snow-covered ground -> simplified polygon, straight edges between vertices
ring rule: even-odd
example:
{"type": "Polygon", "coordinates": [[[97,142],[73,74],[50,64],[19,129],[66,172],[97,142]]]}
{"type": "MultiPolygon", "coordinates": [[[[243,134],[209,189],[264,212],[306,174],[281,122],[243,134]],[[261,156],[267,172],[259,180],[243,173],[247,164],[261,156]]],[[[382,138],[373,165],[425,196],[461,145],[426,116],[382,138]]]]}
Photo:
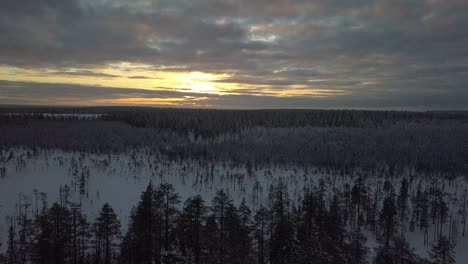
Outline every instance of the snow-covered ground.
{"type": "MultiPolygon", "coordinates": [[[[120,215],[122,221],[125,222],[132,207],[138,203],[141,193],[151,180],[155,186],[162,182],[167,182],[173,184],[177,192],[181,195],[182,201],[191,196],[201,194],[206,201],[210,201],[218,189],[225,189],[238,204],[244,198],[255,209],[267,199],[269,187],[279,177],[283,177],[288,183],[292,198],[299,196],[305,186],[313,183],[322,174],[305,174],[304,170],[296,168],[257,168],[251,173],[244,167],[235,167],[225,164],[202,163],[194,160],[189,160],[177,162],[146,156],[143,150],[125,155],[94,155],[56,151],[43,152],[36,157],[28,156],[26,151],[15,151],[15,157],[9,161],[4,163],[5,175],[0,178],[0,234],[5,235],[9,215],[14,214],[20,196],[25,195],[35,200],[33,189],[47,194],[49,204],[59,200],[59,188],[68,185],[71,189],[74,201],[81,204],[90,217],[94,217],[100,207],[108,201],[120,215]],[[80,198],[79,189],[79,179],[83,173],[87,175],[86,194],[80,198]]],[[[33,201],[31,211],[35,210],[33,201]]]]}
{"type": "MultiPolygon", "coordinates": [[[[49,204],[59,200],[59,189],[67,184],[72,192],[72,199],[83,207],[89,218],[94,219],[100,207],[107,202],[117,211],[121,222],[126,223],[132,207],[138,203],[141,193],[151,181],[156,185],[162,182],[168,182],[174,185],[177,192],[181,195],[182,201],[195,194],[200,194],[209,202],[220,187],[226,189],[238,204],[243,198],[249,203],[253,210],[266,201],[270,185],[280,178],[288,184],[291,201],[297,201],[306,186],[315,186],[320,178],[326,178],[330,187],[341,186],[346,182],[352,183],[351,177],[326,174],[314,168],[282,167],[255,167],[249,168],[220,163],[207,163],[196,160],[171,161],[158,157],[148,155],[144,149],[121,155],[94,155],[79,153],[68,153],[61,151],[44,151],[32,156],[29,151],[16,149],[10,157],[10,150],[3,150],[4,161],[0,161],[0,169],[5,168],[0,175],[0,240],[5,241],[10,216],[16,214],[18,201],[27,196],[32,205],[29,213],[33,214],[36,205],[34,191],[46,193],[49,204]],[[85,195],[79,195],[79,180],[83,175],[86,180],[85,195]]],[[[419,255],[426,256],[431,247],[424,245],[424,234],[420,232],[408,232],[406,236],[419,255]]],[[[457,264],[468,258],[468,239],[460,239],[457,245],[457,264]]],[[[467,182],[461,178],[449,185],[448,181],[446,190],[461,192],[467,182]]],[[[373,249],[377,244],[372,234],[368,232],[368,246],[373,249]]],[[[393,185],[398,187],[398,181],[393,185]]],[[[382,179],[370,179],[377,181],[382,179]]]]}

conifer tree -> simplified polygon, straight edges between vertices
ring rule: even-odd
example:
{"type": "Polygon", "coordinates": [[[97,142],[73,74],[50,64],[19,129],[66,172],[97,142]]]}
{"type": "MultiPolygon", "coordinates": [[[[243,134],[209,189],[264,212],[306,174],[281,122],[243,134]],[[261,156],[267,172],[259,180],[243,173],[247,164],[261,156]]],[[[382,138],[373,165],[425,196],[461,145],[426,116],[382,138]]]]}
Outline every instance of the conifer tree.
{"type": "Polygon", "coordinates": [[[247,204],[244,198],[240,205],[238,210],[240,219],[239,228],[237,231],[239,239],[239,245],[240,263],[242,264],[251,263],[253,257],[252,254],[252,236],[251,238],[252,228],[251,211],[247,204]]]}
{"type": "Polygon", "coordinates": [[[288,216],[289,212],[289,200],[287,186],[280,180],[270,191],[270,197],[272,205],[272,218],[273,220],[271,226],[272,230],[270,245],[270,262],[274,264],[285,264],[291,262],[294,252],[293,244],[294,234],[294,230],[291,222],[288,216]]]}
{"type": "Polygon", "coordinates": [[[342,216],[340,205],[340,201],[338,195],[335,194],[332,199],[328,215],[327,216],[325,227],[325,231],[328,235],[335,243],[342,244],[344,239],[345,233],[345,229],[343,225],[342,216]]]}
{"type": "Polygon", "coordinates": [[[352,264],[364,264],[368,263],[367,258],[369,253],[369,249],[366,245],[367,240],[366,236],[363,235],[359,226],[352,231],[350,235],[349,250],[348,254],[349,258],[349,263],[352,264]]]}
{"type": "Polygon", "coordinates": [[[267,248],[268,240],[267,235],[269,214],[268,210],[262,206],[260,206],[256,213],[254,217],[254,236],[256,241],[257,255],[257,260],[258,264],[265,264],[267,260],[267,248]]]}
{"type": "Polygon", "coordinates": [[[171,241],[175,240],[173,239],[174,231],[173,233],[175,222],[175,217],[178,212],[177,206],[180,202],[180,197],[175,191],[173,185],[166,183],[160,185],[156,192],[156,196],[161,202],[161,215],[163,219],[161,221],[164,234],[162,238],[164,242],[164,251],[170,251],[171,241]]]}
{"type": "Polygon", "coordinates": [[[218,246],[219,244],[218,259],[220,264],[224,263],[226,242],[225,243],[226,231],[225,227],[226,221],[226,212],[228,207],[232,206],[232,200],[223,190],[219,190],[216,195],[213,199],[212,204],[212,211],[217,223],[218,228],[219,226],[219,231],[218,246]]]}
{"type": "Polygon", "coordinates": [[[155,192],[152,183],[150,182],[145,190],[142,194],[139,203],[132,211],[130,218],[129,229],[123,240],[124,244],[122,248],[121,258],[130,263],[160,263],[161,255],[161,222],[160,201],[156,201],[155,196],[155,192]]]}
{"type": "Polygon", "coordinates": [[[432,264],[454,264],[455,262],[455,256],[454,247],[452,243],[444,236],[441,236],[439,240],[437,242],[432,245],[432,249],[430,253],[429,253],[431,260],[432,264]]]}
{"type": "Polygon", "coordinates": [[[394,195],[395,194],[391,193],[383,200],[383,205],[380,216],[380,222],[383,229],[383,232],[385,244],[386,247],[389,247],[390,241],[392,237],[396,230],[396,225],[395,216],[397,213],[397,211],[394,199],[394,195]]]}
{"type": "Polygon", "coordinates": [[[404,237],[405,231],[405,221],[407,217],[408,201],[408,180],[404,177],[401,182],[401,185],[397,199],[397,204],[399,220],[400,225],[401,229],[401,236],[404,237]]]}
{"type": "Polygon", "coordinates": [[[201,256],[201,263],[212,264],[217,264],[221,263],[220,260],[220,246],[219,242],[220,236],[220,229],[217,223],[217,219],[215,214],[210,214],[207,218],[203,231],[204,234],[202,242],[204,248],[207,253],[201,256]]]}
{"type": "MultiPolygon", "coordinates": [[[[5,256],[4,257],[3,253],[0,253],[0,263],[6,263],[5,256]]],[[[1,241],[0,242],[0,252],[2,252],[2,247],[3,245],[1,241]]]]}
{"type": "Polygon", "coordinates": [[[12,219],[11,222],[8,232],[8,239],[6,255],[6,263],[9,264],[18,264],[21,262],[20,261],[17,250],[17,244],[15,227],[12,219]]]}
{"type": "Polygon", "coordinates": [[[70,253],[73,252],[71,247],[72,245],[72,218],[69,210],[65,207],[55,202],[40,218],[37,222],[39,226],[38,234],[36,234],[35,241],[37,241],[35,245],[38,262],[56,264],[69,262],[73,259],[70,253]]]}
{"type": "Polygon", "coordinates": [[[413,249],[411,249],[409,244],[405,239],[398,236],[392,238],[391,242],[388,246],[384,245],[379,246],[376,250],[376,255],[374,260],[374,264],[396,264],[400,263],[411,264],[423,264],[427,263],[427,262],[415,254],[413,249]]]}
{"type": "Polygon", "coordinates": [[[204,224],[207,212],[207,208],[203,199],[200,195],[196,195],[196,196],[189,198],[186,202],[182,213],[180,226],[181,232],[179,239],[184,245],[187,249],[186,251],[192,252],[193,256],[193,264],[200,264],[203,252],[203,239],[204,241],[203,232],[204,224]]]}
{"type": "Polygon", "coordinates": [[[32,220],[27,217],[26,209],[26,205],[24,205],[25,207],[25,212],[21,213],[18,220],[18,254],[20,259],[22,263],[26,263],[29,259],[31,253],[32,239],[32,235],[33,229],[32,220]]]}
{"type": "Polygon", "coordinates": [[[361,176],[357,178],[351,191],[351,195],[353,204],[355,208],[356,214],[352,213],[352,216],[355,215],[354,218],[355,224],[361,225],[362,224],[362,220],[361,211],[367,198],[367,194],[365,186],[363,176],[362,178],[361,176]]]}
{"type": "MultiPolygon", "coordinates": [[[[103,249],[98,251],[103,253],[102,259],[104,264],[110,264],[114,260],[113,256],[115,251],[116,241],[120,236],[120,222],[117,218],[117,216],[111,206],[107,203],[103,205],[103,206],[96,220],[97,234],[100,242],[98,246],[99,246],[103,249]]],[[[101,258],[99,255],[98,257],[100,260],[101,258]]]]}

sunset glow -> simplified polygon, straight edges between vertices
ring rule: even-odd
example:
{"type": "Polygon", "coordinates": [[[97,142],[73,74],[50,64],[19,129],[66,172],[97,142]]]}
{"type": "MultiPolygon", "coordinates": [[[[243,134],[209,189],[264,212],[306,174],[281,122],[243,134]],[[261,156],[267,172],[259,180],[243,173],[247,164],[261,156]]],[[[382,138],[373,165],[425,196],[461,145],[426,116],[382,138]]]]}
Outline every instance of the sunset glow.
{"type": "Polygon", "coordinates": [[[465,109],[468,96],[468,59],[466,55],[468,16],[462,10],[468,8],[468,1],[444,1],[422,0],[409,3],[404,1],[328,1],[252,0],[222,1],[202,0],[193,2],[182,0],[161,1],[145,0],[130,1],[120,0],[93,1],[89,0],[49,1],[34,1],[34,8],[8,0],[0,10],[0,104],[16,104],[91,105],[96,104],[231,108],[314,108],[465,109]]]}

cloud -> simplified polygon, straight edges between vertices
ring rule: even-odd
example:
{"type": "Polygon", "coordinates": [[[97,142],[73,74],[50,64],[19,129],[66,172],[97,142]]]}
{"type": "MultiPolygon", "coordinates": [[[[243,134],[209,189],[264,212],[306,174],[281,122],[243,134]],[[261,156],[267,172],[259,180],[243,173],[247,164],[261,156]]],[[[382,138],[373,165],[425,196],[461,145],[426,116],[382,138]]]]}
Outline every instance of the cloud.
{"type": "MultiPolygon", "coordinates": [[[[466,95],[468,60],[468,16],[465,12],[468,2],[461,0],[417,0],[413,1],[393,0],[199,0],[140,0],[136,1],[114,0],[72,0],[66,1],[44,0],[4,0],[0,12],[0,65],[23,68],[46,69],[54,71],[59,75],[76,75],[92,77],[113,78],[112,74],[95,73],[92,69],[122,62],[152,65],[155,71],[195,71],[211,73],[228,73],[231,77],[219,81],[238,83],[240,93],[269,96],[268,90],[284,90],[285,94],[299,85],[312,89],[335,90],[371,101],[346,97],[349,103],[342,102],[345,96],[329,102],[344,106],[353,106],[359,102],[364,107],[379,106],[383,101],[399,107],[451,108],[466,95]],[[71,69],[88,69],[72,73],[71,69]]],[[[268,105],[293,105],[290,100],[304,100],[303,105],[313,105],[311,99],[285,99],[283,104],[279,98],[263,99],[247,97],[255,103],[268,105]]],[[[216,100],[220,108],[220,102],[233,107],[236,100],[223,97],[216,100]]],[[[145,79],[144,75],[128,73],[129,79],[145,79]]],[[[12,89],[10,96],[15,95],[12,89]]]]}
{"type": "MultiPolygon", "coordinates": [[[[110,74],[95,72],[96,71],[86,70],[75,70],[73,71],[53,71],[47,72],[51,75],[60,76],[77,76],[94,77],[107,78],[111,78],[120,77],[117,75],[110,74]]],[[[132,78],[134,77],[129,77],[132,78]]]]}
{"type": "Polygon", "coordinates": [[[247,108],[252,109],[285,108],[291,109],[298,108],[324,108],[395,109],[412,109],[416,110],[439,109],[465,109],[468,92],[464,90],[452,94],[442,93],[436,90],[429,91],[422,95],[416,91],[400,91],[387,87],[384,94],[370,90],[357,94],[342,93],[335,96],[320,96],[298,95],[285,97],[281,97],[265,94],[257,94],[251,91],[238,95],[217,95],[219,94],[170,91],[166,86],[153,89],[123,88],[101,87],[94,86],[42,83],[0,81],[0,104],[32,104],[75,105],[92,105],[98,102],[102,105],[137,105],[141,104],[159,106],[190,107],[211,107],[233,109],[247,108]]]}

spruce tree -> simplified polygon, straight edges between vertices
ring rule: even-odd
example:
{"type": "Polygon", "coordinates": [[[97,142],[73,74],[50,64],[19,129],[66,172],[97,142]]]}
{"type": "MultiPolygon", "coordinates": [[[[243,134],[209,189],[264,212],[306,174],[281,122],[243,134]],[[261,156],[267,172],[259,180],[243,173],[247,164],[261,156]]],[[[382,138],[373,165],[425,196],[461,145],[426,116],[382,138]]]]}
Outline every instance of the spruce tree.
{"type": "Polygon", "coordinates": [[[253,243],[251,235],[252,229],[251,210],[247,205],[245,199],[241,203],[238,210],[240,219],[239,228],[237,231],[239,239],[239,245],[240,263],[243,264],[247,263],[251,263],[253,258],[252,245],[253,243]]]}
{"type": "Polygon", "coordinates": [[[223,190],[219,190],[216,195],[213,199],[212,204],[212,211],[217,223],[219,229],[218,248],[219,246],[218,257],[219,263],[222,264],[224,263],[226,243],[225,241],[226,233],[225,225],[226,223],[226,212],[228,207],[232,205],[232,200],[223,190]]]}
{"type": "Polygon", "coordinates": [[[128,231],[124,238],[121,256],[122,260],[130,261],[134,263],[160,263],[161,255],[161,221],[160,201],[155,199],[155,192],[151,181],[142,195],[138,204],[132,211],[128,231]]]}
{"type": "Polygon", "coordinates": [[[267,256],[268,236],[267,238],[268,230],[268,219],[270,219],[268,210],[262,206],[260,206],[256,213],[254,217],[254,236],[256,241],[257,255],[257,260],[258,264],[265,264],[267,260],[267,256]]]}
{"type": "Polygon", "coordinates": [[[455,253],[453,244],[444,236],[441,236],[439,240],[435,243],[432,245],[432,249],[430,253],[429,253],[431,261],[434,264],[454,264],[455,262],[455,253]]]}
{"type": "Polygon", "coordinates": [[[354,214],[352,211],[352,216],[355,215],[354,220],[355,222],[351,224],[356,224],[361,225],[363,221],[362,220],[361,211],[367,199],[367,192],[364,184],[364,180],[362,176],[360,176],[355,180],[354,185],[351,191],[351,195],[353,204],[355,208],[356,213],[354,214]]]}
{"type": "Polygon", "coordinates": [[[55,202],[37,221],[39,228],[35,238],[36,243],[35,244],[37,261],[41,263],[49,263],[53,264],[66,263],[72,260],[73,258],[71,254],[72,250],[72,219],[70,211],[65,207],[55,202]]]}
{"type": "Polygon", "coordinates": [[[100,242],[98,246],[102,247],[102,251],[100,249],[99,252],[103,252],[103,256],[102,257],[104,264],[109,264],[114,260],[113,256],[115,252],[116,241],[120,238],[120,222],[117,218],[117,216],[111,206],[107,203],[103,205],[103,206],[96,220],[97,234],[99,238],[100,242]]]}
{"type": "MultiPolygon", "coordinates": [[[[6,263],[6,260],[4,255],[2,254],[4,253],[0,253],[0,263],[6,263]]],[[[1,241],[0,242],[0,252],[2,251],[2,247],[3,245],[1,241]]]]}
{"type": "Polygon", "coordinates": [[[270,262],[274,264],[285,264],[291,262],[294,251],[293,247],[294,231],[293,225],[288,216],[289,212],[289,199],[287,187],[281,180],[271,188],[269,196],[272,207],[272,217],[270,249],[270,262]]]}
{"type": "Polygon", "coordinates": [[[163,219],[161,220],[164,235],[162,236],[164,248],[164,251],[170,251],[170,245],[173,240],[175,220],[175,216],[177,215],[178,211],[177,207],[180,202],[180,197],[175,191],[173,185],[166,183],[160,185],[156,192],[156,199],[160,199],[161,203],[161,215],[163,219]]]}
{"type": "Polygon", "coordinates": [[[9,264],[16,264],[20,263],[20,261],[17,250],[17,244],[15,227],[12,219],[11,222],[8,232],[8,239],[6,255],[6,263],[9,264]]]}
{"type": "Polygon", "coordinates": [[[369,249],[366,245],[367,240],[366,236],[362,233],[360,227],[356,227],[350,234],[349,249],[348,255],[349,261],[350,264],[364,264],[368,263],[367,258],[369,253],[369,249]]]}
{"type": "Polygon", "coordinates": [[[23,205],[24,211],[19,215],[18,222],[18,254],[22,263],[26,263],[29,260],[31,252],[33,227],[32,221],[27,215],[27,209],[29,205],[25,203],[23,205]]]}
{"type": "Polygon", "coordinates": [[[216,264],[223,263],[220,260],[220,246],[219,242],[220,234],[220,229],[217,223],[216,214],[212,214],[207,217],[206,223],[203,230],[203,238],[202,243],[206,254],[201,255],[201,263],[208,264],[216,264]]]}
{"type": "Polygon", "coordinates": [[[405,239],[398,236],[392,238],[391,242],[388,246],[384,245],[379,246],[376,250],[376,255],[374,260],[374,264],[393,264],[397,263],[397,264],[401,263],[410,264],[424,264],[428,262],[426,261],[414,253],[414,251],[405,239]]]}
{"type": "Polygon", "coordinates": [[[80,212],[78,216],[77,231],[76,230],[78,248],[77,253],[78,253],[77,262],[77,263],[82,264],[86,262],[87,260],[87,252],[90,247],[90,241],[92,234],[91,235],[90,224],[85,215],[80,212]]]}
{"type": "Polygon", "coordinates": [[[385,242],[385,246],[388,247],[390,243],[390,241],[394,234],[396,230],[396,223],[395,216],[397,213],[397,211],[394,199],[394,195],[395,194],[391,193],[384,199],[383,203],[383,207],[380,216],[380,223],[383,229],[384,240],[385,242]]]}
{"type": "Polygon", "coordinates": [[[179,239],[182,244],[183,242],[183,247],[187,249],[186,251],[193,253],[193,264],[200,264],[203,252],[203,239],[204,241],[203,232],[204,224],[207,212],[207,208],[203,199],[199,194],[195,196],[190,198],[186,201],[181,217],[180,225],[179,229],[181,233],[179,239]]]}
{"type": "Polygon", "coordinates": [[[343,225],[342,216],[340,205],[340,201],[338,195],[335,194],[332,199],[332,200],[325,224],[325,231],[330,238],[334,241],[339,244],[343,244],[345,233],[346,231],[343,225]]]}
{"type": "Polygon", "coordinates": [[[399,221],[401,229],[401,236],[404,237],[406,229],[405,225],[405,221],[407,217],[408,201],[408,182],[406,178],[403,178],[397,199],[397,204],[399,221]]]}

